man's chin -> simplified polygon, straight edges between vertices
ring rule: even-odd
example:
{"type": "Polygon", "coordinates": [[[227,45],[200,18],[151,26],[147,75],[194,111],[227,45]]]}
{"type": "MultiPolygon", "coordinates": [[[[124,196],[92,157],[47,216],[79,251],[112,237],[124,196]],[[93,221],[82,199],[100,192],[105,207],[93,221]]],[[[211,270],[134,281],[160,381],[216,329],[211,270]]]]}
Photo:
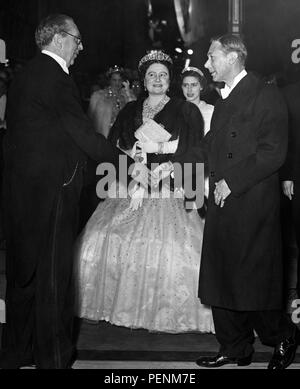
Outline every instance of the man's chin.
{"type": "Polygon", "coordinates": [[[70,60],[70,62],[69,66],[71,66],[75,63],[75,59],[78,57],[76,56],[70,60]]]}
{"type": "Polygon", "coordinates": [[[220,82],[220,81],[217,75],[214,75],[212,78],[214,82],[220,82]]]}

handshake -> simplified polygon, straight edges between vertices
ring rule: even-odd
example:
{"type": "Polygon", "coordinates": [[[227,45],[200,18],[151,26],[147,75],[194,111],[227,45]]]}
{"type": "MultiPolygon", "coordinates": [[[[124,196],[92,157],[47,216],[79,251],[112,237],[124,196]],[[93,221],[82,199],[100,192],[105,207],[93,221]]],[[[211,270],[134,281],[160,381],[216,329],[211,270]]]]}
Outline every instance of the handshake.
{"type": "Polygon", "coordinates": [[[140,162],[135,162],[131,175],[134,181],[138,183],[146,189],[149,187],[154,188],[158,187],[160,181],[170,176],[173,171],[173,164],[170,162],[166,162],[158,166],[153,170],[149,170],[146,165],[140,162]]]}
{"type": "Polygon", "coordinates": [[[173,171],[173,166],[171,162],[167,162],[160,165],[156,167],[153,171],[149,170],[145,164],[141,162],[135,162],[131,176],[133,177],[134,183],[133,187],[129,190],[129,194],[131,198],[130,207],[131,209],[136,210],[142,206],[143,199],[148,191],[148,188],[157,188],[160,181],[169,176],[173,171]]]}

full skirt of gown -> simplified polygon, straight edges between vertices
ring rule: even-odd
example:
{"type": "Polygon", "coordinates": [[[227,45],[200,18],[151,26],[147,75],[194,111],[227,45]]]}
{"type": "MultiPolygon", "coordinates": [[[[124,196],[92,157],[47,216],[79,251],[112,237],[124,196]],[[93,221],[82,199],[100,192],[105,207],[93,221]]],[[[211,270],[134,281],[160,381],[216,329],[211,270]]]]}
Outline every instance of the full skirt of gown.
{"type": "Polygon", "coordinates": [[[211,310],[209,307],[202,305],[198,297],[198,283],[204,222],[199,216],[196,210],[186,212],[182,198],[167,198],[145,198],[141,207],[136,210],[130,209],[130,198],[108,198],[100,203],[77,240],[75,247],[75,276],[77,287],[76,316],[95,321],[105,320],[115,325],[133,328],[142,328],[154,332],[182,333],[187,332],[214,332],[214,328],[211,310]]]}

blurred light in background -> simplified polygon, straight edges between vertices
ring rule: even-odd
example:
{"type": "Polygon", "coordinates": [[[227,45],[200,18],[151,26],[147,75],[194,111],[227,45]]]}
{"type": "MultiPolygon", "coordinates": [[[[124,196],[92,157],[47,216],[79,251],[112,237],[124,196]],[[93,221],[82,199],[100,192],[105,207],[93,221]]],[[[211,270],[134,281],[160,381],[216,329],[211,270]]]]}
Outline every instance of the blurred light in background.
{"type": "Polygon", "coordinates": [[[176,47],[175,50],[177,53],[182,53],[182,49],[178,47],[176,47]]]}

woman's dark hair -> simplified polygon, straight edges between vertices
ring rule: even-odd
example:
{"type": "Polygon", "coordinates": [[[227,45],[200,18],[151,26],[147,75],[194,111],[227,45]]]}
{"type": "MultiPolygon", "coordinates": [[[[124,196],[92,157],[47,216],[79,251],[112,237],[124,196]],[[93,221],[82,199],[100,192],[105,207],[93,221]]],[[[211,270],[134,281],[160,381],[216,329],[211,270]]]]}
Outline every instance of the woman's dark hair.
{"type": "Polygon", "coordinates": [[[199,72],[198,72],[194,70],[189,70],[182,72],[180,76],[181,84],[182,84],[185,77],[193,77],[197,78],[199,82],[202,89],[203,90],[205,90],[207,86],[207,81],[204,75],[200,75],[199,72]]]}

